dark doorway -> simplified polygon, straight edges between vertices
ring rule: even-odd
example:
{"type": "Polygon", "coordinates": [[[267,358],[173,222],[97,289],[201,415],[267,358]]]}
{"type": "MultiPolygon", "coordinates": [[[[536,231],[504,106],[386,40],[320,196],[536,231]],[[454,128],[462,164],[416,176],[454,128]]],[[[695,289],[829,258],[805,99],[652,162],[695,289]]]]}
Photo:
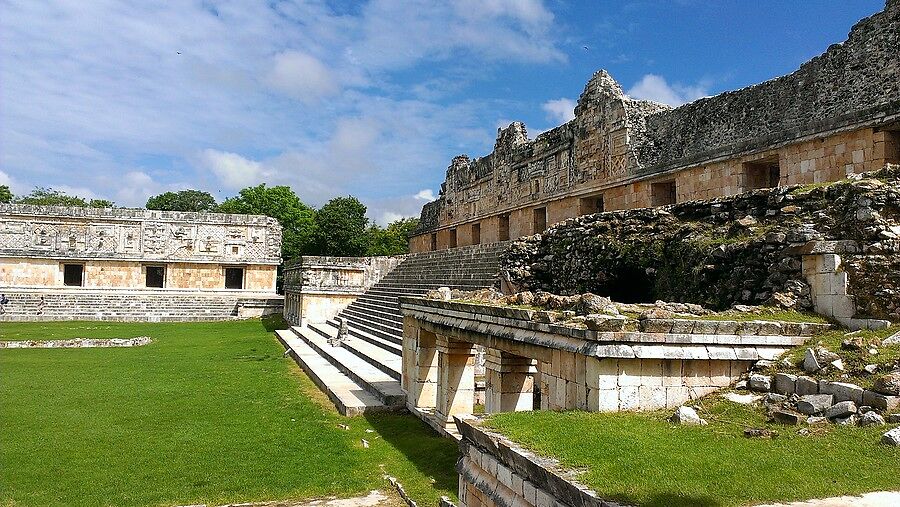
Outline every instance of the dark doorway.
{"type": "Polygon", "coordinates": [[[774,156],[766,159],[743,163],[744,189],[746,191],[756,189],[771,188],[778,187],[780,180],[780,169],[778,157],[774,156]]]}
{"type": "Polygon", "coordinates": [[[499,216],[499,231],[498,236],[500,241],[506,241],[510,239],[510,216],[508,213],[499,216]]]}
{"type": "Polygon", "coordinates": [[[83,277],[84,271],[84,266],[81,264],[64,264],[64,286],[83,286],[84,281],[83,277]]]}
{"type": "Polygon", "coordinates": [[[533,210],[533,233],[535,234],[542,233],[547,227],[547,211],[546,207],[541,207],[533,210]]]}
{"type": "Polygon", "coordinates": [[[146,266],[145,286],[151,288],[163,288],[165,284],[165,266],[146,266]]]}
{"type": "Polygon", "coordinates": [[[644,269],[636,266],[624,266],[616,270],[613,277],[603,284],[598,292],[601,295],[606,296],[617,302],[626,303],[650,303],[655,301],[654,286],[652,281],[644,269]]]}
{"type": "Polygon", "coordinates": [[[457,247],[457,231],[455,228],[449,230],[449,235],[448,244],[449,248],[453,248],[457,247]]]}
{"type": "Polygon", "coordinates": [[[661,182],[651,184],[651,206],[655,207],[660,206],[675,204],[677,196],[676,191],[676,184],[674,180],[661,182]]]}
{"type": "Polygon", "coordinates": [[[471,235],[471,242],[473,245],[477,245],[481,243],[481,227],[479,223],[475,223],[477,224],[472,224],[471,235]]]}
{"type": "Polygon", "coordinates": [[[244,275],[244,268],[232,268],[225,268],[225,288],[230,289],[243,289],[244,275]]]}
{"type": "Polygon", "coordinates": [[[432,251],[436,251],[437,249],[437,234],[433,232],[430,236],[430,250],[432,251]]]}
{"type": "Polygon", "coordinates": [[[587,215],[596,213],[600,213],[605,211],[604,199],[602,194],[599,195],[591,196],[581,198],[579,202],[579,215],[587,215]]]}

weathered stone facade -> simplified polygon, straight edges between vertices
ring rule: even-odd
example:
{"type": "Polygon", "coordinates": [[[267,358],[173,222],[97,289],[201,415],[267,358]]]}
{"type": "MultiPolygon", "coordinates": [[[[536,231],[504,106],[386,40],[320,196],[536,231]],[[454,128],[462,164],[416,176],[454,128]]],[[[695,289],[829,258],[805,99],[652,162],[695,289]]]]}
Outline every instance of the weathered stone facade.
{"type": "Polygon", "coordinates": [[[856,23],[845,42],[802,65],[795,73],[743,89],[703,99],[676,108],[628,98],[617,83],[603,70],[592,76],[575,108],[575,119],[529,140],[521,122],[500,130],[492,154],[474,160],[464,155],[452,159],[439,199],[423,207],[420,226],[409,243],[413,252],[506,240],[540,232],[553,223],[598,211],[646,207],[729,195],[758,188],[832,181],[900,160],[900,2],[890,0],[883,11],[856,23]]]}
{"type": "Polygon", "coordinates": [[[0,320],[50,320],[73,319],[126,320],[203,320],[254,316],[275,311],[282,305],[276,290],[277,267],[281,262],[281,228],[275,219],[261,216],[156,211],[139,209],[99,209],[0,204],[0,291],[11,299],[0,320]]]}
{"type": "Polygon", "coordinates": [[[704,201],[693,201],[662,208],[609,212],[571,219],[541,234],[515,242],[505,254],[502,267],[511,283],[527,289],[563,294],[591,292],[627,302],[661,300],[697,303],[721,310],[736,304],[769,304],[817,311],[853,327],[873,327],[865,319],[900,320],[900,270],[894,269],[900,256],[900,166],[890,166],[856,179],[814,188],[781,187],[704,201]]]}
{"type": "Polygon", "coordinates": [[[61,287],[65,285],[63,265],[76,264],[83,266],[80,286],[88,288],[114,288],[131,289],[146,288],[148,266],[164,267],[162,286],[152,288],[213,290],[226,288],[225,267],[243,268],[240,290],[274,292],[276,268],[280,262],[281,228],[274,219],[258,216],[199,213],[165,212],[137,209],[101,209],[52,207],[21,205],[0,205],[0,288],[32,288],[61,287]]]}

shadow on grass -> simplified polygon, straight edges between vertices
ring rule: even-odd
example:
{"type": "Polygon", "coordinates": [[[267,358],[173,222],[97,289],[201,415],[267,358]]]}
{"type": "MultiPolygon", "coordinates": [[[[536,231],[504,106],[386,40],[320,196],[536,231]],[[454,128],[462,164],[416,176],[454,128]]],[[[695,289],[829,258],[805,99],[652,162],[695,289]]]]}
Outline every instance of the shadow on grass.
{"type": "Polygon", "coordinates": [[[652,496],[646,503],[641,503],[641,507],[720,507],[724,504],[717,500],[708,496],[696,496],[680,493],[660,493],[652,496]]]}
{"type": "MultiPolygon", "coordinates": [[[[455,492],[458,487],[458,476],[455,468],[459,453],[457,443],[451,439],[442,437],[415,416],[406,412],[400,413],[380,413],[366,414],[365,418],[381,437],[401,453],[415,466],[419,473],[434,480],[433,486],[437,489],[455,492]]],[[[388,473],[397,473],[389,470],[388,473]]]]}
{"type": "Polygon", "coordinates": [[[277,313],[275,314],[267,315],[260,317],[260,322],[262,326],[266,331],[271,333],[280,330],[288,329],[290,326],[284,319],[282,313],[277,313]]]}

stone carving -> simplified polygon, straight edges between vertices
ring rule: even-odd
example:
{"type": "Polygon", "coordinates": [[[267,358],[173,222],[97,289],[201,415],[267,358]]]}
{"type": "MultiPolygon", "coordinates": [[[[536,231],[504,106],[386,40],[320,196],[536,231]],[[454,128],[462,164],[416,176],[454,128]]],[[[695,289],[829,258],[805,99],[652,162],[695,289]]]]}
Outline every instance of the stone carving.
{"type": "Polygon", "coordinates": [[[88,210],[72,208],[0,204],[0,257],[101,258],[152,260],[220,261],[275,264],[280,262],[281,228],[275,219],[258,216],[167,212],[129,209],[88,210]]]}

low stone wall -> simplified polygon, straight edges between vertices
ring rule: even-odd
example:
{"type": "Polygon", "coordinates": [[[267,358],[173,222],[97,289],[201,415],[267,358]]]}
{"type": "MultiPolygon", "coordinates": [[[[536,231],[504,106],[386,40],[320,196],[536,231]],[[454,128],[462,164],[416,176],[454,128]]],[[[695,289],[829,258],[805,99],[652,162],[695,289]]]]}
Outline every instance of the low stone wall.
{"type": "Polygon", "coordinates": [[[285,319],[292,324],[299,324],[304,320],[315,323],[324,322],[336,315],[403,261],[406,256],[351,257],[303,256],[296,262],[288,264],[284,269],[285,319]]]}
{"type": "Polygon", "coordinates": [[[782,187],[722,198],[684,203],[664,208],[602,213],[569,220],[550,228],[546,233],[514,242],[504,256],[501,267],[510,282],[521,288],[563,294],[591,292],[627,302],[662,300],[697,303],[719,310],[738,304],[768,304],[798,309],[829,308],[824,314],[842,319],[873,319],[900,321],[900,269],[891,269],[900,265],[900,166],[889,166],[883,170],[858,179],[818,188],[782,187]],[[804,257],[829,254],[842,255],[844,268],[837,266],[831,271],[844,285],[837,291],[827,284],[809,280],[807,276],[826,272],[804,267],[804,257]],[[847,301],[835,302],[832,296],[843,296],[847,301]],[[824,297],[814,302],[814,290],[824,297]]]}
{"type": "Polygon", "coordinates": [[[647,410],[675,407],[733,383],[758,359],[774,359],[791,347],[803,343],[808,336],[828,329],[827,325],[758,321],[748,322],[677,319],[645,319],[638,323],[610,316],[598,330],[599,317],[591,318],[593,330],[584,324],[551,323],[550,313],[516,308],[416,298],[400,298],[404,327],[401,387],[407,392],[408,408],[439,429],[452,429],[452,416],[473,413],[475,354],[477,346],[486,350],[485,411],[491,413],[538,408],[558,410],[575,409],[594,411],[647,410]]]}
{"type": "Polygon", "coordinates": [[[147,345],[151,343],[151,339],[145,336],[127,339],[84,339],[80,338],[63,340],[56,340],[38,341],[32,340],[10,341],[0,341],[0,348],[11,349],[50,348],[99,348],[122,347],[134,347],[147,345]]]}
{"type": "Polygon", "coordinates": [[[600,499],[596,493],[574,480],[570,474],[559,469],[552,460],[540,458],[500,435],[485,430],[468,421],[457,418],[455,422],[460,436],[460,458],[458,462],[460,507],[518,507],[522,506],[545,507],[617,507],[621,504],[600,499]]]}

